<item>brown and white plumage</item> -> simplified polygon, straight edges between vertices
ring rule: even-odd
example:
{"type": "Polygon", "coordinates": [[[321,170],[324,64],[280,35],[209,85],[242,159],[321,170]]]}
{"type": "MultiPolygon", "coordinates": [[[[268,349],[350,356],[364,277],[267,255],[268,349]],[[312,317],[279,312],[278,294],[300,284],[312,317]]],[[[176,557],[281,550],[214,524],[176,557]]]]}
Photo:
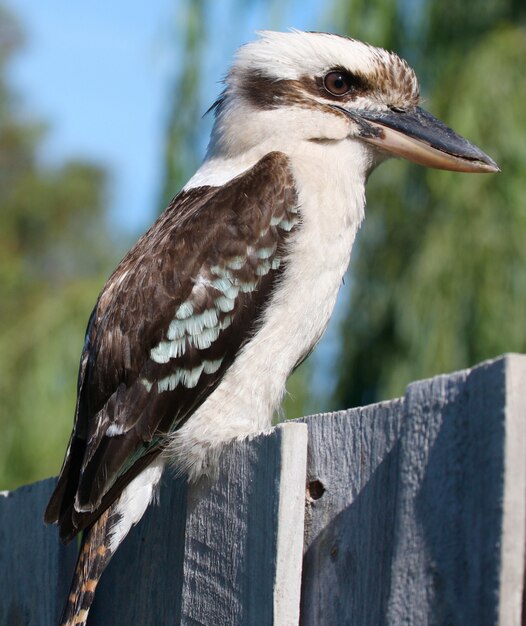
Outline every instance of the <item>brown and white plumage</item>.
{"type": "Polygon", "coordinates": [[[215,106],[216,121],[207,157],[200,170],[123,260],[105,285],[89,322],[80,368],[75,425],[59,480],[46,512],[46,521],[59,523],[62,539],[71,540],[79,531],[87,530],[63,623],[84,623],[102,570],[133,524],[139,520],[150,501],[167,459],[193,479],[208,471],[226,442],[267,429],[283,395],[287,377],[312,349],[327,325],[363,214],[365,185],[369,172],[391,152],[427,165],[465,171],[496,171],[491,159],[418,108],[418,85],[412,69],[394,54],[345,38],[323,33],[264,33],[259,40],[241,49],[227,78],[225,91],[215,106]]]}
{"type": "Polygon", "coordinates": [[[267,154],[253,169],[222,187],[206,187],[182,192],[121,262],[103,289],[89,323],[80,371],[76,422],[64,468],[46,514],[60,521],[62,539],[68,540],[91,523],[135,475],[148,465],[166,448],[168,434],[182,425],[213,390],[235,358],[240,347],[255,330],[259,312],[284,267],[285,243],[298,219],[296,194],[286,156],[276,153],[267,154]]]}

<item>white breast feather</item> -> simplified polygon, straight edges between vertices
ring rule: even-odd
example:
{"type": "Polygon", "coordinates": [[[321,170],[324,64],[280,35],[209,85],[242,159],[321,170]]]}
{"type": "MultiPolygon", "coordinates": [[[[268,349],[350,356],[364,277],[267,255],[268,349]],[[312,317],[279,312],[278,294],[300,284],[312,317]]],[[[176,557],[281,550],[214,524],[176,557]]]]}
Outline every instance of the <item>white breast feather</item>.
{"type": "MultiPolygon", "coordinates": [[[[217,388],[174,436],[166,454],[179,469],[188,472],[190,479],[195,479],[214,466],[223,444],[233,439],[246,437],[270,428],[274,413],[281,403],[287,378],[296,364],[316,343],[324,332],[334,307],[338,291],[348,264],[355,235],[363,217],[365,180],[368,164],[366,152],[358,142],[346,140],[322,145],[315,142],[303,144],[296,153],[289,154],[298,190],[302,227],[293,235],[285,273],[263,316],[261,326],[255,337],[243,348],[217,388]],[[350,171],[344,166],[349,163],[357,163],[356,171],[350,171]]],[[[206,183],[206,165],[205,172],[198,173],[193,182],[206,183]]],[[[209,177],[216,181],[217,171],[208,168],[209,177]]],[[[229,171],[235,169],[230,162],[229,171]]]]}

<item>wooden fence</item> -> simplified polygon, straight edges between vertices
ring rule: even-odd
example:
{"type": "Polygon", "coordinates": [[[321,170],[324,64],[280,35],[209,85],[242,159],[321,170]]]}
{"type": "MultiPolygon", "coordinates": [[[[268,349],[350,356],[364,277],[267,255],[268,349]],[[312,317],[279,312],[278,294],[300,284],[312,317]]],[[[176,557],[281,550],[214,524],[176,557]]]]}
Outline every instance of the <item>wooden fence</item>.
{"type": "MultiPolygon", "coordinates": [[[[509,355],[468,370],[411,384],[403,398],[363,408],[306,418],[277,427],[271,434],[229,448],[223,456],[218,481],[189,488],[180,480],[164,479],[160,500],[130,534],[103,576],[89,622],[91,626],[161,626],[165,625],[248,626],[284,625],[323,626],[435,625],[440,626],[517,625],[522,624],[526,514],[526,356],[509,355]]],[[[0,499],[0,625],[54,626],[65,598],[75,560],[75,546],[60,546],[55,529],[42,525],[42,512],[55,480],[51,479],[10,492],[0,499]]]]}

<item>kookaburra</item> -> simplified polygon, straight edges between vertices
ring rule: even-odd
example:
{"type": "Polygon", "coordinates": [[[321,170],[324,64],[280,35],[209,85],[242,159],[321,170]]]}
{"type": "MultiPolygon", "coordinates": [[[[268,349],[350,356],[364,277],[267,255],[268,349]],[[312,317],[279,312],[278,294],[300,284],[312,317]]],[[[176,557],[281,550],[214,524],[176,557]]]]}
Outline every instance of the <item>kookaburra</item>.
{"type": "Polygon", "coordinates": [[[104,286],[88,324],[80,365],[75,423],[60,476],[44,516],[47,522],[57,522],[64,542],[86,531],[62,624],[84,624],[100,574],[120,543],[146,510],[167,463],[194,480],[212,469],[224,444],[268,429],[283,397],[288,376],[306,358],[323,334],[334,307],[358,229],[364,217],[365,185],[370,172],[389,155],[400,156],[425,166],[465,172],[497,172],[495,161],[419,107],[419,86],[412,68],[395,54],[339,35],[297,32],[262,32],[257,40],[240,48],[225,81],[225,89],[213,106],[215,122],[204,163],[150,229],[127,254],[104,286]]]}

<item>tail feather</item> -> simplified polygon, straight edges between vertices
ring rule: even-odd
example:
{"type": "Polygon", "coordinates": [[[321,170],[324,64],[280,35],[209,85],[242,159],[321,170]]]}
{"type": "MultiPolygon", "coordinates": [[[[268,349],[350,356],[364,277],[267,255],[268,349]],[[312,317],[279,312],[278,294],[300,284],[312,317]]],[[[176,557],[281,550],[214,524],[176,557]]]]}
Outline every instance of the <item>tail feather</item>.
{"type": "Polygon", "coordinates": [[[94,597],[95,591],[102,574],[113,554],[109,546],[109,538],[111,530],[115,523],[116,510],[116,504],[105,511],[94,524],[91,528],[87,530],[84,534],[70,591],[61,621],[61,626],[85,626],[94,597]]]}
{"type": "Polygon", "coordinates": [[[156,459],[152,464],[141,472],[122,492],[119,496],[84,533],[82,543],[70,592],[61,622],[61,626],[85,626],[99,580],[111,558],[130,530],[142,517],[153,496],[162,474],[164,463],[164,459],[156,459]]]}

